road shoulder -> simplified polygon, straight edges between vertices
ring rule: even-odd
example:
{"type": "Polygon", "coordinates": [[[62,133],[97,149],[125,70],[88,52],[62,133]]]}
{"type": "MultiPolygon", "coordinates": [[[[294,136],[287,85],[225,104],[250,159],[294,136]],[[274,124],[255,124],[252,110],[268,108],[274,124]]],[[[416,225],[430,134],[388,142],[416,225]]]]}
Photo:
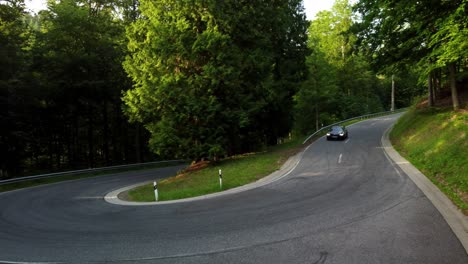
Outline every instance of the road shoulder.
{"type": "Polygon", "coordinates": [[[389,133],[393,127],[390,127],[384,134],[381,139],[382,146],[387,156],[393,164],[398,166],[418,187],[432,203],[441,214],[449,225],[464,247],[468,254],[468,217],[463,214],[452,202],[452,201],[443,194],[430,180],[408,161],[399,154],[393,147],[389,139],[389,133]]]}

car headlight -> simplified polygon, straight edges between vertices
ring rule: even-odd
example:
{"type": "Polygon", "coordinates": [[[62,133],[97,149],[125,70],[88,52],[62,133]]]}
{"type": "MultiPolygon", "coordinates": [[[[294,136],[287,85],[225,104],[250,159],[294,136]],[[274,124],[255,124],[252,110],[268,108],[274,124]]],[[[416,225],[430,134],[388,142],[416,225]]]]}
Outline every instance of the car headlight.
{"type": "Polygon", "coordinates": [[[330,136],[330,133],[325,134],[328,136],[330,136]]]}
{"type": "Polygon", "coordinates": [[[338,135],[343,136],[344,136],[344,132],[342,132],[338,135]]]}

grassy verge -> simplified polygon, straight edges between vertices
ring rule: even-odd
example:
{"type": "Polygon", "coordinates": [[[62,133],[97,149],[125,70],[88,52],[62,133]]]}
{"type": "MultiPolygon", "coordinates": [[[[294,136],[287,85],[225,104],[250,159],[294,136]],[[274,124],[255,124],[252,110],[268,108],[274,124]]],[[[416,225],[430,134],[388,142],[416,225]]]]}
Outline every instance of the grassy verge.
{"type": "Polygon", "coordinates": [[[390,135],[392,143],[397,150],[432,181],[436,185],[466,214],[468,214],[468,142],[467,138],[468,128],[468,113],[464,111],[455,112],[448,108],[433,108],[431,109],[411,110],[402,117],[394,127],[390,135]]]}
{"type": "Polygon", "coordinates": [[[32,180],[22,182],[0,185],[0,192],[12,191],[13,190],[31,187],[59,182],[94,177],[116,173],[131,171],[143,170],[163,167],[167,167],[182,164],[179,162],[171,162],[167,163],[163,163],[142,166],[138,168],[123,168],[105,171],[90,173],[86,173],[80,174],[59,176],[48,178],[32,180]]]}
{"type": "MultiPolygon", "coordinates": [[[[197,170],[185,172],[174,177],[168,178],[158,182],[159,201],[172,200],[193,197],[229,189],[247,184],[266,176],[279,169],[288,158],[302,149],[302,141],[306,138],[298,138],[270,148],[265,152],[240,155],[226,159],[216,164],[204,164],[204,168],[197,170]],[[220,190],[218,174],[220,168],[223,173],[223,188],[220,190]]],[[[146,201],[154,201],[153,184],[148,184],[129,191],[128,196],[130,200],[143,202],[146,201]]]]}

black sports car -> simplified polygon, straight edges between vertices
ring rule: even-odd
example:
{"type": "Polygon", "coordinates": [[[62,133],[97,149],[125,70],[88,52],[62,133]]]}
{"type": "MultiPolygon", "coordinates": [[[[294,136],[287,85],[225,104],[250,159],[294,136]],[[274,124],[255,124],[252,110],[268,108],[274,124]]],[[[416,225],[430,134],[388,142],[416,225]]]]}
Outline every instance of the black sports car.
{"type": "Polygon", "coordinates": [[[348,132],[344,126],[332,126],[325,136],[327,136],[327,140],[336,139],[341,139],[343,140],[347,138],[348,136],[348,132]]]}

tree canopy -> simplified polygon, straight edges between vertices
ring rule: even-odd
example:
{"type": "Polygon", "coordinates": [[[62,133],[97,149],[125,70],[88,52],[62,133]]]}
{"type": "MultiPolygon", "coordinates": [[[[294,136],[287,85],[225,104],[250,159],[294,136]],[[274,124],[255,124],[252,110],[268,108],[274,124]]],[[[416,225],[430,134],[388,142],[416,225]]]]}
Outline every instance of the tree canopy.
{"type": "Polygon", "coordinates": [[[123,65],[135,84],[135,88],[127,92],[124,98],[130,118],[144,123],[152,135],[150,145],[161,156],[190,158],[196,160],[219,157],[251,150],[289,132],[292,123],[290,119],[292,104],[291,96],[295,93],[295,86],[304,78],[304,63],[307,52],[306,41],[307,24],[301,1],[280,1],[268,3],[261,1],[141,1],[140,11],[143,18],[138,20],[127,28],[130,54],[123,65]]]}
{"type": "MultiPolygon", "coordinates": [[[[434,81],[442,76],[434,77],[435,71],[444,67],[449,70],[451,91],[454,109],[458,109],[459,105],[457,96],[455,64],[459,64],[458,71],[464,72],[466,68],[468,27],[467,12],[467,0],[441,1],[437,0],[427,1],[412,0],[408,1],[398,0],[385,0],[381,1],[361,0],[356,4],[356,10],[362,16],[360,22],[356,25],[355,30],[358,34],[362,48],[375,58],[375,64],[385,68],[389,66],[400,68],[410,65],[419,65],[422,79],[427,80],[425,76],[429,75],[429,91],[434,81]]],[[[428,93],[432,96],[432,90],[428,93]]],[[[430,102],[434,98],[429,98],[430,102]]]]}

